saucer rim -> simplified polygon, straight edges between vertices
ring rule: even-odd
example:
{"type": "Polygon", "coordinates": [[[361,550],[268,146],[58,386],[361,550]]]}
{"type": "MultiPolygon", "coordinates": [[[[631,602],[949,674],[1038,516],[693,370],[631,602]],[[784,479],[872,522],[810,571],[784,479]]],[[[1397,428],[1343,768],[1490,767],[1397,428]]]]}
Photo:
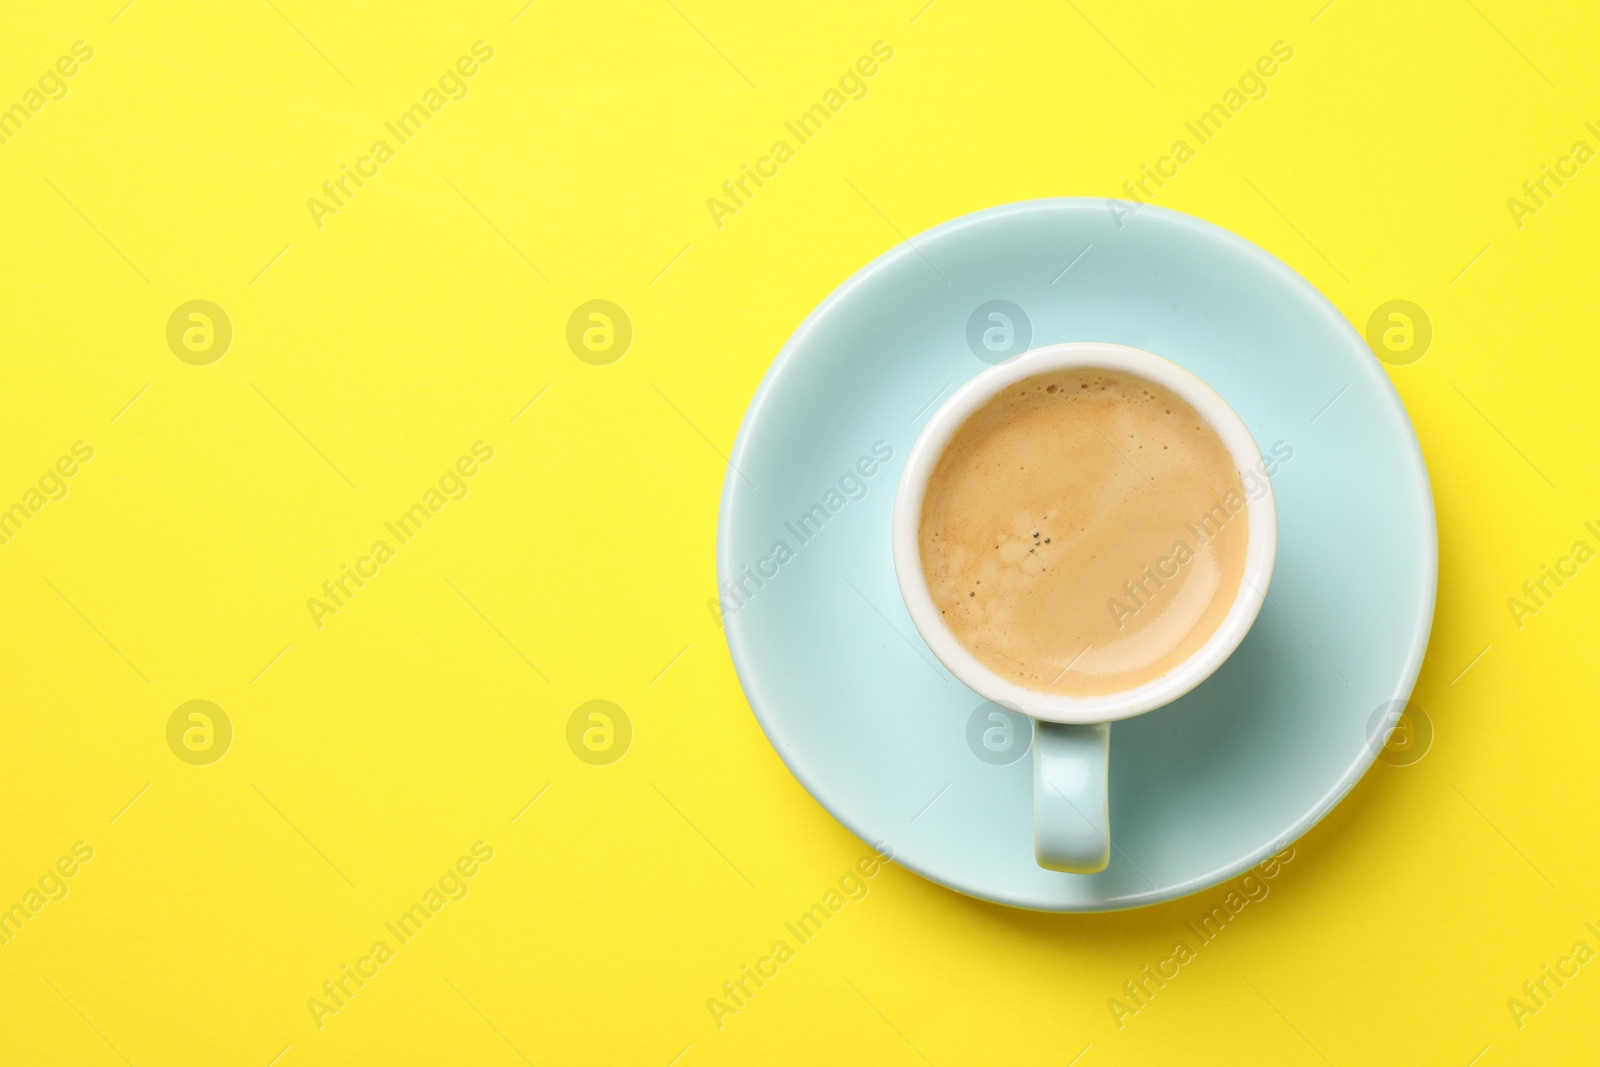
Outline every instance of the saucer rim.
{"type": "MultiPolygon", "coordinates": [[[[748,404],[733,445],[719,503],[715,567],[719,584],[739,571],[733,556],[731,520],[738,499],[744,495],[737,469],[748,453],[754,428],[766,418],[768,407],[778,402],[779,384],[812,334],[829,315],[867,281],[909,257],[925,255],[914,242],[931,242],[1010,215],[1061,212],[1075,215],[1124,205],[1128,216],[1149,213],[1174,225],[1195,231],[1205,239],[1230,244],[1312,298],[1310,304],[1326,318],[1330,332],[1371,357],[1371,352],[1357,330],[1317,287],[1277,257],[1241,235],[1196,216],[1156,205],[1103,197],[1035,198],[992,206],[938,224],[892,246],[853,273],[810,312],[777,353],[748,404]]],[[[1173,901],[1210,888],[1246,871],[1300,839],[1338,805],[1377,759],[1380,746],[1365,745],[1325,794],[1278,837],[1204,873],[1164,887],[1086,901],[1053,901],[975,884],[894,854],[893,861],[934,883],[979,900],[1042,912],[1093,913],[1129,909],[1173,901]]],[[[1425,583],[1402,670],[1390,700],[1408,700],[1414,689],[1431,636],[1437,602],[1438,560],[1437,515],[1425,460],[1411,419],[1394,386],[1376,358],[1357,361],[1410,446],[1403,460],[1422,488],[1416,503],[1425,538],[1425,583]]],[[[722,620],[723,633],[744,696],[761,729],[785,766],[816,803],[861,841],[876,847],[852,816],[829,801],[817,783],[792,758],[759,695],[767,689],[758,676],[755,653],[744,646],[747,639],[736,617],[722,620]]]]}

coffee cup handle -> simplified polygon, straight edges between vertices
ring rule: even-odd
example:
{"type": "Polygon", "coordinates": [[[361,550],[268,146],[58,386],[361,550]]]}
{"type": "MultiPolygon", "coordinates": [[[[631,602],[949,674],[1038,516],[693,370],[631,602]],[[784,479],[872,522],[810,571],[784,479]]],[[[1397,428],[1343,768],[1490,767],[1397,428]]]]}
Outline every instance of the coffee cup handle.
{"type": "Polygon", "coordinates": [[[1035,719],[1033,753],[1034,785],[1034,829],[1036,860],[1042,868],[1068,873],[1091,874],[1107,869],[1110,853],[1109,804],[1108,800],[1109,724],[1067,724],[1035,719]]]}

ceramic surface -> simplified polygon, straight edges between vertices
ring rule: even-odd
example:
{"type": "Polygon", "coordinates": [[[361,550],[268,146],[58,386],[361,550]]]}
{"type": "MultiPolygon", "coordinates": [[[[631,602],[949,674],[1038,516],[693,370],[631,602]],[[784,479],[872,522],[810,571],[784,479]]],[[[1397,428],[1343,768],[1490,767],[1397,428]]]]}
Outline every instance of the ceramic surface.
{"type": "Polygon", "coordinates": [[[1405,409],[1361,337],[1316,289],[1272,256],[1232,233],[1178,212],[1098,199],[1054,199],[1005,205],[951,221],[895,247],[848,280],[807,318],[776,359],[745,415],[725,485],[717,547],[726,634],[748,701],[778,753],[813,797],[864,841],[892,849],[897,862],[959,892],[1019,907],[1076,912],[1124,908],[1170,900],[1228,879],[1301,835],[1351,788],[1377,755],[1374,712],[1411,692],[1427,644],[1438,576],[1435,518],[1426,470],[1405,409]],[[1278,560],[1266,606],[1236,652],[1214,675],[1172,705],[1111,725],[1112,862],[1098,875],[1071,875],[1040,869],[1033,855],[1028,721],[1019,715],[1008,732],[988,704],[943,669],[916,633],[897,588],[890,548],[891,513],[902,464],[925,422],[954,389],[1000,359],[1040,345],[1091,339],[1153,351],[1197,374],[1237,410],[1265,455],[1277,457],[1278,560]]]}

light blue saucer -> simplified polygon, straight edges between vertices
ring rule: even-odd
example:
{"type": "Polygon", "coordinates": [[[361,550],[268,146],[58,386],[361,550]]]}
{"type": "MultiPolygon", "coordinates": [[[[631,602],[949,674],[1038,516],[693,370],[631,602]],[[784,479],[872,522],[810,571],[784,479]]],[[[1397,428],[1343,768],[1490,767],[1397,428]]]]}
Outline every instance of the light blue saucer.
{"type": "Polygon", "coordinates": [[[1426,470],[1403,405],[1361,337],[1317,290],[1278,260],[1232,233],[1174,211],[1095,199],[1057,199],[998,206],[939,226],[886,253],[843,284],[796,331],[763,381],[741,427],[724,491],[718,549],[727,638],[744,691],[773,746],[812,796],[862,840],[892,850],[896,862],[962,893],[1015,906],[1072,912],[1125,908],[1169,900],[1229,879],[1304,833],[1351,788],[1377,755],[1373,724],[1379,708],[1410,695],[1428,639],[1438,578],[1435,517],[1426,470]],[[1112,862],[1105,872],[1084,877],[1041,870],[1033,859],[1030,736],[955,680],[923,644],[903,607],[890,558],[890,514],[902,462],[928,416],[955,387],[1016,348],[1079,340],[1111,341],[1147,350],[1184,365],[1216,389],[1242,416],[1264,454],[1293,449],[1274,477],[1279,523],[1278,564],[1263,612],[1238,651],[1213,677],[1175,704],[1111,727],[1112,862]]]}

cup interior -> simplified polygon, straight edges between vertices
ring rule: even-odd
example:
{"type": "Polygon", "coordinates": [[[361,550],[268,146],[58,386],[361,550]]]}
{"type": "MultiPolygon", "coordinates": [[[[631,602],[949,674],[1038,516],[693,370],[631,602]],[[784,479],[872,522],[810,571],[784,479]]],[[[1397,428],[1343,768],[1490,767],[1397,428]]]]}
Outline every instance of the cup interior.
{"type": "Polygon", "coordinates": [[[1106,722],[1137,715],[1170,703],[1203,681],[1236,649],[1260,611],[1272,573],[1276,547],[1276,517],[1271,485],[1260,451],[1242,420],[1214,390],[1183,368],[1155,354],[1125,346],[1100,342],[1075,342],[1036,348],[982,372],[962,387],[934,413],[911,450],[902,473],[894,505],[892,539],[897,581],[914,624],[932,651],[958,679],[985,698],[1011,710],[1042,719],[1070,723],[1106,722]],[[1201,647],[1162,676],[1119,692],[1089,696],[1072,696],[1029,689],[998,674],[962,645],[940,615],[924,578],[919,539],[922,508],[928,481],[950,441],[968,418],[1010,385],[1039,374],[1079,368],[1100,368],[1157,382],[1191,404],[1224,443],[1239,473],[1255,470],[1262,492],[1245,494],[1249,527],[1243,576],[1236,597],[1218,627],[1201,647]]]}

